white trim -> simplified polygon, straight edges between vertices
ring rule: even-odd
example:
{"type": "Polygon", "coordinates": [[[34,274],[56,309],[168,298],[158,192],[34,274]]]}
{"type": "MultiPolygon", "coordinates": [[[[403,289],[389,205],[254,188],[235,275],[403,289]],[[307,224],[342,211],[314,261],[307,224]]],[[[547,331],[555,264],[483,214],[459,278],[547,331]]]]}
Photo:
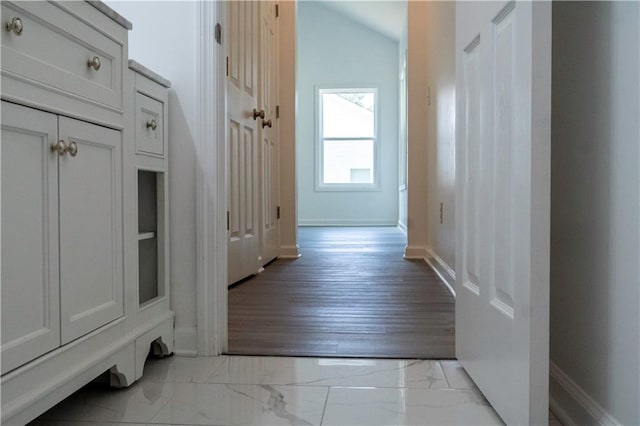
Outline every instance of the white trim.
{"type": "Polygon", "coordinates": [[[456,297],[456,293],[454,289],[455,283],[455,279],[456,275],[454,270],[440,257],[430,248],[427,248],[427,252],[428,256],[424,259],[427,264],[433,269],[438,276],[449,289],[454,298],[456,297]]]}
{"type": "Polygon", "coordinates": [[[174,332],[174,354],[178,356],[194,357],[198,356],[198,336],[196,327],[185,327],[183,328],[176,328],[174,332]]]}
{"type": "Polygon", "coordinates": [[[569,426],[589,423],[587,424],[607,425],[616,426],[621,424],[601,406],[584,390],[578,385],[563,371],[554,363],[550,361],[549,366],[551,386],[549,387],[552,391],[556,389],[560,390],[563,394],[555,394],[550,393],[550,405],[553,412],[564,425],[569,426]],[[565,402],[564,406],[561,401],[565,402]]]}
{"type": "Polygon", "coordinates": [[[407,225],[403,222],[399,220],[397,224],[397,226],[403,233],[406,237],[408,234],[408,229],[407,225]]]}
{"type": "Polygon", "coordinates": [[[302,256],[299,252],[299,247],[300,246],[297,245],[293,246],[280,246],[279,250],[279,254],[278,258],[285,259],[296,259],[302,256]]]}
{"type": "MultiPolygon", "coordinates": [[[[226,256],[226,223],[223,224],[226,208],[226,171],[224,126],[225,80],[221,71],[225,49],[218,47],[214,38],[214,29],[219,16],[226,16],[224,2],[201,1],[198,6],[197,38],[198,62],[196,79],[199,111],[199,134],[196,140],[197,163],[196,172],[197,278],[197,327],[195,331],[197,338],[197,354],[201,356],[210,356],[219,354],[226,349],[227,323],[226,277],[227,273],[226,256]]],[[[192,354],[193,349],[188,348],[188,332],[184,331],[185,346],[180,345],[178,351],[184,354],[192,354]]],[[[179,330],[175,330],[178,337],[179,330]]]]}
{"type": "Polygon", "coordinates": [[[298,226],[303,227],[309,226],[310,227],[319,226],[336,227],[365,226],[397,226],[396,222],[392,220],[376,219],[298,219],[298,226]]]}
{"type": "Polygon", "coordinates": [[[426,259],[428,256],[427,248],[423,246],[406,246],[405,251],[404,258],[409,259],[426,259]]]}

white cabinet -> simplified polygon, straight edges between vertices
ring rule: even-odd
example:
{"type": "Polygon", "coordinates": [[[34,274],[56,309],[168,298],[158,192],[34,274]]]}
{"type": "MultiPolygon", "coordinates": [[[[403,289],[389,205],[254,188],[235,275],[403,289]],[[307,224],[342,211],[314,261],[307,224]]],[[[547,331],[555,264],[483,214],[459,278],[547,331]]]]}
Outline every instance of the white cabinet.
{"type": "MultiPolygon", "coordinates": [[[[137,153],[148,154],[164,155],[164,133],[163,128],[164,120],[164,116],[163,112],[165,103],[144,94],[136,90],[135,98],[136,146],[137,153]]],[[[145,78],[139,75],[138,79],[145,78]]],[[[153,83],[149,82],[150,86],[153,83]]]]}
{"type": "Polygon", "coordinates": [[[121,198],[121,132],[76,120],[47,113],[2,101],[2,108],[2,339],[2,370],[3,374],[59,346],[70,342],[123,315],[122,237],[121,198]]]}
{"type": "Polygon", "coordinates": [[[129,22],[101,2],[66,1],[2,2],[0,88],[2,103],[0,175],[1,215],[1,403],[1,424],[25,424],[99,375],[109,370],[112,386],[128,386],[143,374],[144,361],[152,348],[155,355],[165,355],[173,351],[173,315],[169,305],[166,180],[166,93],[137,87],[127,68],[129,22]],[[137,219],[138,158],[136,146],[145,159],[141,167],[155,176],[156,217],[154,250],[141,256],[147,285],[140,292],[138,272],[138,228],[137,219]],[[134,120],[145,119],[142,136],[137,144],[134,120]],[[136,112],[136,97],[147,96],[149,103],[140,103],[144,117],[136,112]]]}
{"type": "Polygon", "coordinates": [[[59,122],[60,140],[77,147],[77,153],[73,157],[69,154],[59,157],[60,233],[61,336],[63,345],[123,315],[122,232],[122,209],[121,132],[61,116],[59,122]]]}
{"type": "Polygon", "coordinates": [[[2,208],[1,243],[2,250],[1,309],[2,374],[60,346],[60,329],[58,231],[58,156],[51,152],[50,146],[57,142],[57,116],[2,101],[1,166],[1,204],[2,208]]]}
{"type": "MultiPolygon", "coordinates": [[[[130,163],[125,169],[128,181],[136,183],[124,189],[135,206],[136,214],[129,216],[127,227],[133,231],[125,234],[126,267],[136,282],[135,297],[131,307],[138,327],[146,327],[174,314],[170,311],[169,233],[168,134],[168,90],[170,82],[137,62],[130,59],[128,75],[132,90],[129,106],[133,110],[130,119],[134,140],[130,163]]],[[[147,340],[139,339],[136,364],[136,379],[143,375],[144,363],[150,343],[158,338],[159,334],[147,333],[147,340]]],[[[153,344],[154,353],[162,355],[173,351],[173,328],[162,334],[163,339],[153,344]]]]}

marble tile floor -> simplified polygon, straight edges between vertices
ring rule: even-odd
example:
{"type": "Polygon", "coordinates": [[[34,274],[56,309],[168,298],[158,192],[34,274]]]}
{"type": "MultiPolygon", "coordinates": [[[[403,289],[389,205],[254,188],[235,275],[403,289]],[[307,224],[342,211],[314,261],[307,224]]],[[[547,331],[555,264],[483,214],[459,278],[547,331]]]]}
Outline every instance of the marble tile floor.
{"type": "MultiPolygon", "coordinates": [[[[89,384],[32,422],[31,426],[194,425],[480,425],[499,425],[503,423],[457,361],[296,358],[236,356],[222,356],[210,358],[171,357],[163,359],[148,359],[142,379],[127,389],[111,389],[101,383],[89,384]]],[[[558,425],[557,420],[550,417],[550,424],[558,425]]]]}

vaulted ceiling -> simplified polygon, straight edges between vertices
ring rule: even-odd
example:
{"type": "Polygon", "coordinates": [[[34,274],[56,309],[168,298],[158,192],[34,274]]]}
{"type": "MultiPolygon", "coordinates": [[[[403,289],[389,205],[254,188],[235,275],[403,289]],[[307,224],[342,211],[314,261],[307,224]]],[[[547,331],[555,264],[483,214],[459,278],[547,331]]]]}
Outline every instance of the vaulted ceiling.
{"type": "Polygon", "coordinates": [[[364,1],[344,0],[319,0],[326,6],[386,36],[395,40],[399,40],[407,21],[407,2],[404,0],[397,0],[393,1],[385,0],[368,0],[364,1]]]}

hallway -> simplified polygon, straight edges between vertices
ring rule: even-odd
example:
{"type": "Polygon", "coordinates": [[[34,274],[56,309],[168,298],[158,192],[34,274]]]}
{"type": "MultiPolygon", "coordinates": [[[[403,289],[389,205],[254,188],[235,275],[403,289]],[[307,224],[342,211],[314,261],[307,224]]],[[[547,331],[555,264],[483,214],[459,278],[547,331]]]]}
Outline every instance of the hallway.
{"type": "Polygon", "coordinates": [[[231,288],[229,292],[229,354],[404,358],[433,358],[444,359],[454,357],[454,320],[455,316],[454,299],[447,288],[423,261],[411,261],[403,259],[405,236],[396,227],[362,227],[346,228],[303,227],[298,230],[301,258],[294,260],[278,260],[267,266],[264,272],[231,288]]]}

